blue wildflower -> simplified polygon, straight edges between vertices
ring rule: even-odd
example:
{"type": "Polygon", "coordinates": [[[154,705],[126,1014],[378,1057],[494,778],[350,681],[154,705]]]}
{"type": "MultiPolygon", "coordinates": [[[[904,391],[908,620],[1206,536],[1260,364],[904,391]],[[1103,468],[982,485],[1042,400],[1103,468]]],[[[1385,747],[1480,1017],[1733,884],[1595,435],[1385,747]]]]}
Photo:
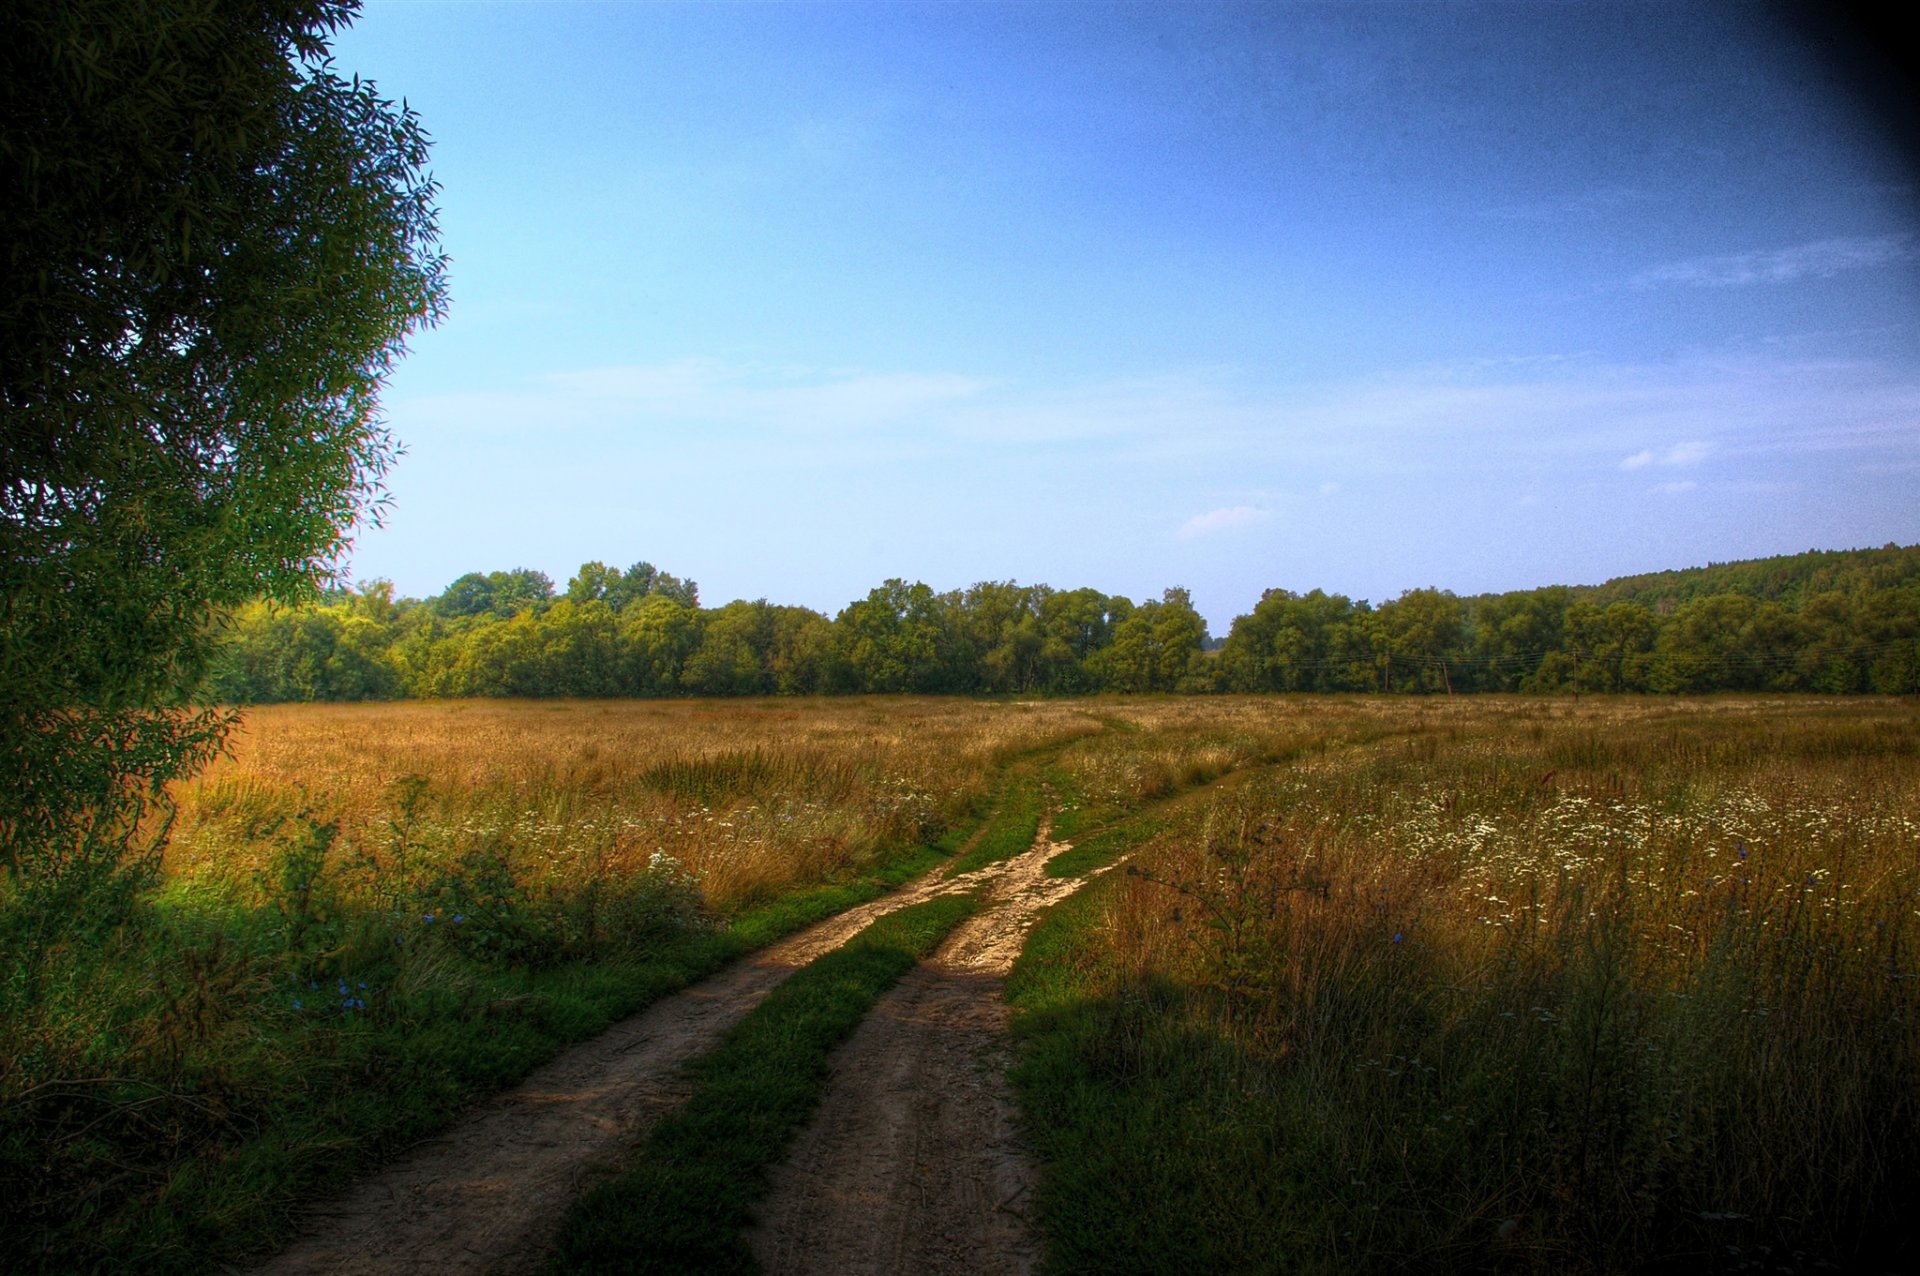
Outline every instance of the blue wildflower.
{"type": "Polygon", "coordinates": [[[303,1006],[302,1001],[298,998],[294,998],[292,1004],[294,1009],[297,1011],[303,1010],[303,1006]]]}
{"type": "Polygon", "coordinates": [[[1396,932],[1392,938],[1392,942],[1396,944],[1403,942],[1404,936],[1404,932],[1396,932]]]}

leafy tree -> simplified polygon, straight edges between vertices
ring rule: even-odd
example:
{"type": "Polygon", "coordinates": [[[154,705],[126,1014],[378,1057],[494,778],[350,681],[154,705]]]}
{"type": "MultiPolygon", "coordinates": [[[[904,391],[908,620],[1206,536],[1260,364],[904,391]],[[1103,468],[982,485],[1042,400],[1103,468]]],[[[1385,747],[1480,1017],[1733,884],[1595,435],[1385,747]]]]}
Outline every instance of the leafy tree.
{"type": "Polygon", "coordinates": [[[803,607],[773,605],[764,600],[736,601],[718,609],[702,613],[699,644],[687,658],[680,674],[681,685],[698,695],[809,694],[826,686],[833,626],[823,615],[803,607]]]}
{"type": "Polygon", "coordinates": [[[396,667],[387,654],[395,635],[394,627],[364,613],[357,594],[322,608],[279,608],[265,602],[251,603],[233,616],[228,639],[212,665],[207,687],[215,697],[226,703],[302,700],[357,700],[390,697],[400,689],[396,667]]]}
{"type": "Polygon", "coordinates": [[[1112,643],[1100,652],[1094,664],[1107,688],[1129,692],[1202,690],[1205,683],[1203,649],[1208,638],[1205,622],[1192,607],[1188,590],[1175,587],[1164,590],[1162,600],[1145,602],[1114,626],[1112,643]]]}
{"type": "Polygon", "coordinates": [[[544,612],[526,617],[538,638],[539,668],[530,685],[520,682],[515,693],[552,696],[603,697],[618,694],[621,688],[620,656],[616,616],[603,601],[595,600],[579,603],[563,598],[544,612]]]}
{"type": "Polygon", "coordinates": [[[801,606],[774,605],[768,609],[771,615],[770,644],[766,658],[774,690],[781,694],[814,694],[827,688],[833,634],[831,621],[822,614],[801,606]]]}
{"type": "Polygon", "coordinates": [[[355,0],[283,0],[256,6],[213,0],[11,0],[0,19],[0,656],[0,859],[19,881],[95,880],[141,849],[135,827],[169,778],[188,772],[217,749],[229,716],[191,705],[217,640],[216,615],[260,595],[294,599],[336,563],[352,523],[377,505],[380,480],[396,449],[376,413],[376,392],[414,327],[438,319],[445,297],[424,135],[413,115],[330,70],[326,41],[355,14],[355,0]]]}
{"type": "Polygon", "coordinates": [[[1859,637],[1853,596],[1835,590],[1826,590],[1806,598],[1798,614],[1803,636],[1798,662],[1803,685],[1808,689],[1835,695],[1866,690],[1866,665],[1859,637]]]}
{"type": "Polygon", "coordinates": [[[1887,694],[1920,694],[1920,584],[1875,591],[1863,597],[1858,610],[1861,637],[1871,644],[1865,649],[1873,653],[1868,675],[1871,690],[1887,694]]]}
{"type": "Polygon", "coordinates": [[[980,582],[947,598],[955,632],[951,645],[950,689],[993,693],[1022,692],[1033,688],[1044,638],[1039,617],[1040,600],[1051,591],[1044,586],[1022,586],[1014,582],[980,582]]]}
{"type": "Polygon", "coordinates": [[[1210,638],[1205,621],[1193,607],[1189,591],[1182,586],[1165,589],[1154,623],[1154,641],[1159,653],[1157,676],[1168,688],[1181,691],[1205,691],[1213,689],[1209,661],[1205,655],[1210,638]]]}
{"type": "Polygon", "coordinates": [[[1464,615],[1459,599],[1450,592],[1433,589],[1413,589],[1374,610],[1379,659],[1382,663],[1383,689],[1406,691],[1452,691],[1450,660],[1458,658],[1464,615]]]}
{"type": "Polygon", "coordinates": [[[1584,599],[1569,606],[1566,619],[1567,640],[1574,658],[1574,689],[1613,692],[1644,689],[1650,651],[1658,632],[1658,617],[1643,604],[1623,601],[1604,606],[1584,599]]]}
{"type": "Polygon", "coordinates": [[[430,604],[440,615],[453,618],[487,615],[505,619],[524,611],[542,608],[554,598],[553,581],[543,572],[527,568],[516,568],[511,570],[485,573],[468,573],[458,578],[430,604]]]}
{"type": "Polygon", "coordinates": [[[1045,591],[1039,596],[1038,608],[1042,642],[1035,659],[1037,684],[1041,689],[1055,694],[1094,690],[1098,685],[1098,677],[1089,664],[1095,654],[1111,644],[1114,627],[1130,615],[1134,607],[1128,598],[1107,596],[1089,587],[1070,591],[1045,591]]]}
{"type": "Polygon", "coordinates": [[[446,640],[445,652],[453,659],[439,681],[444,695],[489,697],[540,694],[542,645],[537,614],[523,612],[506,620],[487,615],[467,630],[446,640]]]}
{"type": "Polygon", "coordinates": [[[1778,602],[1761,602],[1741,594],[1719,594],[1696,599],[1683,605],[1662,622],[1647,680],[1650,690],[1666,692],[1692,692],[1712,690],[1790,690],[1800,682],[1798,654],[1804,643],[1802,622],[1778,602]]]}
{"type": "Polygon", "coordinates": [[[773,641],[773,625],[770,606],[762,599],[758,602],[736,601],[705,615],[699,646],[688,657],[679,677],[683,686],[697,694],[714,696],[764,694],[773,688],[765,656],[773,641]]]}
{"type": "Polygon", "coordinates": [[[432,609],[440,615],[452,618],[491,614],[494,608],[494,587],[485,573],[473,572],[458,577],[442,593],[431,600],[432,609]]]}
{"type": "Polygon", "coordinates": [[[1519,591],[1478,599],[1472,609],[1470,651],[1473,684],[1476,689],[1510,691],[1522,689],[1539,668],[1544,657],[1564,647],[1565,614],[1572,592],[1565,586],[1554,586],[1528,591],[1519,591]]]}
{"type": "Polygon", "coordinates": [[[853,690],[869,692],[931,692],[948,689],[941,685],[943,626],[939,602],[930,587],[919,581],[910,586],[896,577],[871,591],[867,597],[844,608],[835,619],[836,639],[843,665],[852,678],[853,690]]]}
{"type": "Polygon", "coordinates": [[[1733,592],[1660,597],[1658,606],[1604,597],[1604,589],[1556,587],[1463,599],[1435,589],[1413,590],[1378,608],[1337,594],[1267,590],[1251,613],[1237,618],[1221,652],[1207,653],[1205,626],[1182,589],[1137,608],[1125,597],[991,581],[937,595],[924,584],[890,581],[831,620],[809,609],[743,601],[703,612],[690,605],[694,587],[642,562],[623,572],[596,561],[583,564],[560,601],[538,571],[470,573],[426,605],[396,598],[386,582],[327,592],[318,607],[247,606],[236,613],[215,675],[215,693],[234,700],[463,695],[747,695],[863,691],[1080,693],[1101,690],[1336,692],[1394,690],[1519,691],[1910,690],[1920,683],[1920,583],[1901,584],[1907,553],[1890,549],[1869,554],[1810,556],[1733,565],[1756,581],[1839,579],[1847,586],[1764,599],[1733,592]],[[1803,558],[1817,559],[1818,574],[1793,576],[1803,558]]]}
{"type": "Polygon", "coordinates": [[[701,640],[699,613],[663,593],[646,596],[620,613],[620,634],[627,668],[624,683],[631,693],[650,696],[671,695],[679,692],[683,667],[701,640]]]}
{"type": "Polygon", "coordinates": [[[617,611],[644,597],[655,595],[662,596],[686,608],[697,608],[699,604],[697,583],[691,580],[684,580],[657,569],[649,562],[640,561],[622,573],[615,569],[607,569],[608,580],[604,598],[617,611]]]}
{"type": "Polygon", "coordinates": [[[1832,591],[1847,593],[1884,590],[1920,582],[1920,546],[1887,545],[1881,548],[1838,551],[1810,551],[1803,554],[1716,564],[1703,567],[1618,578],[1580,592],[1584,598],[1606,605],[1616,601],[1636,601],[1662,613],[1693,599],[1720,594],[1740,594],[1797,608],[1811,595],[1832,591]]]}
{"type": "Polygon", "coordinates": [[[1284,590],[1267,590],[1251,614],[1236,618],[1220,656],[1222,685],[1238,691],[1307,691],[1362,690],[1375,686],[1370,635],[1371,610],[1340,594],[1329,595],[1317,589],[1303,596],[1284,590]]]}
{"type": "Polygon", "coordinates": [[[575,576],[569,581],[565,594],[566,599],[577,604],[592,601],[606,601],[610,592],[618,590],[623,582],[623,575],[620,569],[608,567],[605,563],[595,560],[582,564],[575,576]]]}

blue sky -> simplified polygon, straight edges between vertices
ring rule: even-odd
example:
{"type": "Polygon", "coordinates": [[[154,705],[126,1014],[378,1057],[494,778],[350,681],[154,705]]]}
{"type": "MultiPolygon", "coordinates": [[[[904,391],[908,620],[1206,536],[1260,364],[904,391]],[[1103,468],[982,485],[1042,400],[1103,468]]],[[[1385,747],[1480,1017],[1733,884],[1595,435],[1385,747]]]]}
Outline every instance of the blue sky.
{"type": "Polygon", "coordinates": [[[371,3],[335,46],[337,64],[410,101],[432,134],[454,305],[392,377],[385,411],[409,451],[390,476],[390,514],[360,536],[349,570],[424,596],[463,572],[530,565],[564,581],[583,559],[652,563],[700,582],[704,602],[761,597],[834,611],[891,575],[947,588],[1007,578],[1145,597],[1185,584],[1218,634],[1270,586],[1382,599],[1428,584],[1470,594],[1802,550],[1920,540],[1920,256],[1914,179],[1823,71],[1739,6],[1347,3],[1330,5],[371,3]]]}

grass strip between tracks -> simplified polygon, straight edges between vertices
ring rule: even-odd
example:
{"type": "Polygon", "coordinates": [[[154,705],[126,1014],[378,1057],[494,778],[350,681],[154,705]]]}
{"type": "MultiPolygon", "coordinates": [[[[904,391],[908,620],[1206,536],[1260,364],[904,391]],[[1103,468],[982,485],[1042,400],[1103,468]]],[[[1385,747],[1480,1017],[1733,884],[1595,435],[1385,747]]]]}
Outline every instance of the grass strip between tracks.
{"type": "Polygon", "coordinates": [[[1042,812],[1042,796],[1036,778],[1029,774],[1016,774],[1009,781],[999,804],[978,836],[966,850],[946,871],[949,878],[1008,859],[1029,849],[1035,841],[1042,812]]]}
{"type": "Polygon", "coordinates": [[[843,947],[819,958],[789,978],[691,1069],[694,1090],[687,1104],[658,1123],[635,1165],[622,1176],[592,1189],[570,1212],[550,1269],[556,1273],[757,1271],[743,1234],[752,1206],[765,1190],[767,1174],[816,1105],[827,1078],[829,1053],[856,1029],[877,998],[903,976],[977,905],[971,896],[947,896],[901,910],[873,923],[843,947]]]}

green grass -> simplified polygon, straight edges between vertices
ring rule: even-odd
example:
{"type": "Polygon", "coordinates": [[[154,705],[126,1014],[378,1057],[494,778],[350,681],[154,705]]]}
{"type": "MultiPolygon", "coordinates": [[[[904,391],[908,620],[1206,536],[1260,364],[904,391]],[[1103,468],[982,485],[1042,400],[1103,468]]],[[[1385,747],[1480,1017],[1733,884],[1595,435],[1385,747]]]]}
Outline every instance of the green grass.
{"type": "Polygon", "coordinates": [[[984,827],[946,871],[949,878],[1019,855],[1032,846],[1041,820],[1043,797],[1037,777],[1029,771],[1019,771],[1009,779],[998,805],[984,827]]]}
{"type": "Polygon", "coordinates": [[[771,1168],[815,1106],[828,1074],[829,1052],[852,1033],[876,1000],[976,906],[970,896],[949,896],[901,910],[875,922],[843,948],[824,955],[788,979],[691,1069],[694,1090],[687,1103],[658,1124],[636,1163],[619,1178],[597,1186],[570,1211],[551,1268],[554,1273],[751,1272],[758,1269],[742,1235],[771,1168]]]}
{"type": "MultiPolygon", "coordinates": [[[[631,811],[606,798],[620,770],[592,744],[560,772],[534,770],[537,793],[496,810],[471,786],[437,795],[421,780],[376,784],[341,764],[314,723],[287,725],[278,774],[318,777],[327,800],[308,809],[305,786],[247,778],[194,791],[198,821],[178,867],[158,881],[84,908],[38,906],[28,892],[0,890],[0,1271],[190,1273],[268,1253],[286,1240],[293,1217],[575,1043],[777,939],[933,870],[984,839],[990,779],[1037,767],[1059,742],[1000,752],[940,810],[904,777],[854,784],[871,759],[858,748],[806,752],[800,767],[736,729],[742,746],[672,758],[641,775],[631,811]],[[675,856],[675,831],[711,842],[743,812],[662,809],[656,790],[708,802],[773,790],[795,825],[746,837],[759,848],[784,839],[799,867],[756,868],[716,918],[675,856]],[[635,821],[659,824],[662,854],[646,868],[594,864],[635,821]]],[[[456,763],[512,767],[489,734],[473,747],[429,734],[456,763]]],[[[378,748],[388,717],[377,710],[367,725],[378,748]]],[[[411,739],[422,723],[405,714],[394,735],[411,739]]]]}
{"type": "MultiPolygon", "coordinates": [[[[1721,702],[1425,705],[1405,730],[1302,753],[1085,834],[1052,868],[1072,875],[1131,852],[1137,873],[1107,875],[1042,918],[1007,986],[1020,1053],[1014,1079],[1044,1173],[1036,1204],[1052,1272],[1156,1272],[1913,1270],[1916,1246],[1905,1220],[1920,1185],[1920,985],[1914,973],[1920,785],[1910,759],[1920,725],[1903,705],[1809,707],[1721,702]]],[[[1107,741],[1078,750],[1091,770],[1107,741]]]]}
{"type": "MultiPolygon", "coordinates": [[[[1115,863],[1176,824],[1193,803],[1210,801],[1220,791],[1246,773],[1239,766],[1225,770],[1202,769],[1183,778],[1180,785],[1164,795],[1148,798],[1131,808],[1113,804],[1072,803],[1054,822],[1054,840],[1072,842],[1071,848],[1054,856],[1045,865],[1046,876],[1057,878],[1081,876],[1115,863]]],[[[1055,782],[1056,792],[1072,792],[1072,776],[1063,774],[1064,783],[1055,782]]]]}
{"type": "Polygon", "coordinates": [[[1055,855],[1045,866],[1046,876],[1058,878],[1080,876],[1112,863],[1148,840],[1166,826],[1165,822],[1147,814],[1106,827],[1076,843],[1068,850],[1055,855]]]}
{"type": "Polygon", "coordinates": [[[1076,843],[1082,838],[1125,819],[1136,809],[1137,803],[1124,803],[1110,798],[1099,799],[1089,796],[1081,777],[1069,765],[1056,765],[1048,769],[1046,782],[1056,804],[1050,834],[1055,841],[1076,843]]]}
{"type": "MultiPolygon", "coordinates": [[[[857,880],[797,891],[729,918],[724,928],[664,935],[637,955],[532,968],[473,960],[436,934],[383,966],[363,966],[341,994],[333,979],[269,979],[278,919],[247,910],[210,911],[205,902],[146,904],[139,923],[96,935],[69,934],[60,985],[27,991],[44,1023],[57,1023],[61,1006],[106,994],[126,997],[128,1023],[157,980],[173,1006],[158,1028],[176,1035],[172,1085],[127,1081],[42,1088],[0,1109],[0,1179],[9,1225],[0,1230],[0,1266],[13,1271],[188,1271],[270,1250],[285,1240],[292,1211],[443,1126],[473,1100],[513,1084],[558,1051],[780,938],[931,870],[948,856],[935,847],[903,849],[857,880]],[[207,1030],[195,1007],[217,1000],[227,1008],[217,1029],[207,1030]]],[[[96,1075],[107,1075],[121,1051],[157,1048],[151,1040],[101,1037],[96,1075]]],[[[32,1070],[37,1042],[29,1037],[10,1049],[13,1064],[32,1070]]]]}
{"type": "Polygon", "coordinates": [[[1285,1208],[1295,1182],[1286,1172],[1285,1154],[1241,1105],[1221,1105],[1222,1079],[1235,1071],[1231,1050],[1215,1036],[1187,1030],[1176,1012],[1177,991],[1158,987],[1132,987],[1123,998],[1107,995],[1098,978],[1090,978],[1089,938],[1097,933],[1107,882],[1084,889],[1050,911],[1034,929],[1007,988],[1021,1055],[1012,1077],[1043,1172],[1034,1204],[1046,1240],[1048,1273],[1250,1272],[1299,1270],[1298,1256],[1309,1252],[1285,1208]]]}

